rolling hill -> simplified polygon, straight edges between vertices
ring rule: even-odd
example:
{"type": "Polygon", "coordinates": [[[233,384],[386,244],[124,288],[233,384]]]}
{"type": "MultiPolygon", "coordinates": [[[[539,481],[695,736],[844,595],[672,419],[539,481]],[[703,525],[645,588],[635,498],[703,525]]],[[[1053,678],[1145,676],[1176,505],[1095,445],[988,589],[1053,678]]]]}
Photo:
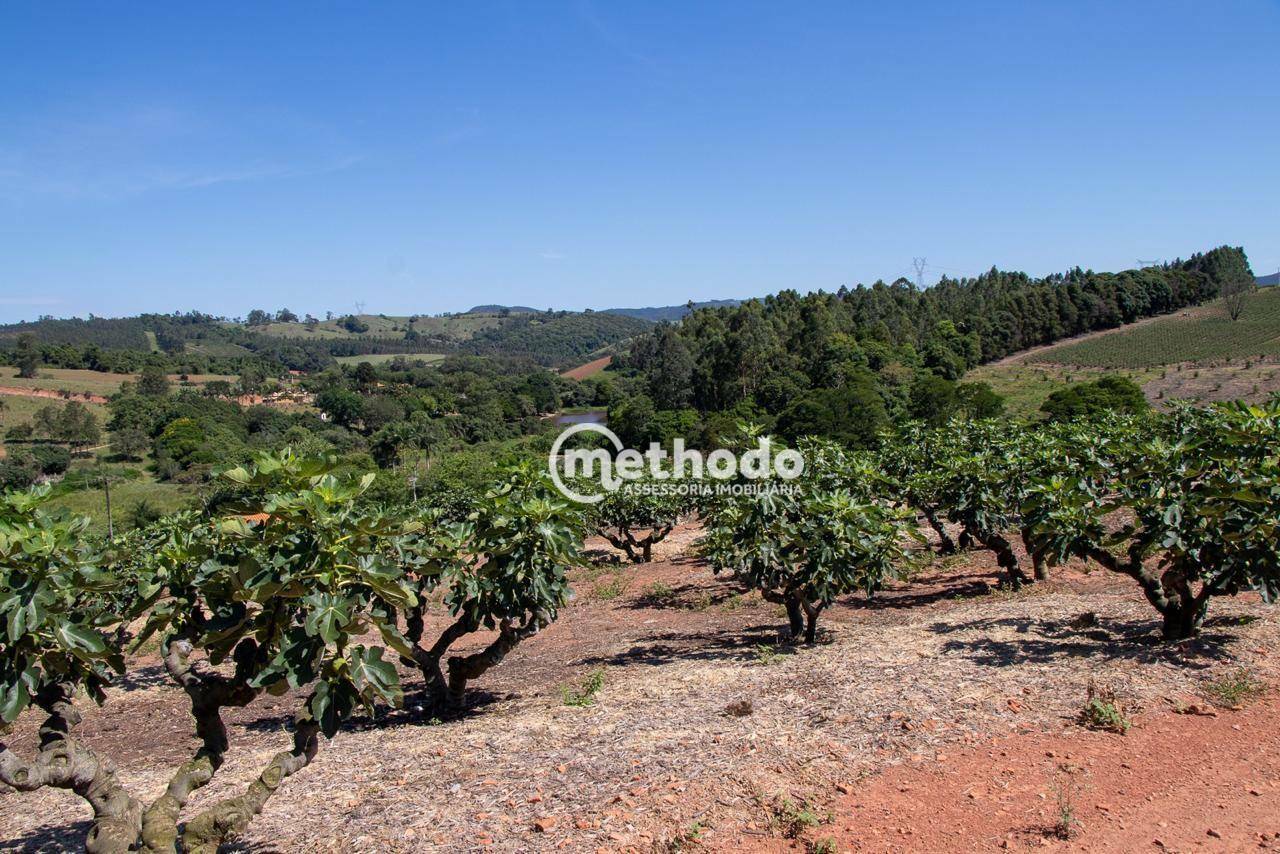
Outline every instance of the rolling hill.
{"type": "Polygon", "coordinates": [[[149,314],[126,318],[50,319],[0,326],[0,349],[12,349],[21,335],[31,334],[41,346],[95,347],[105,351],[127,351],[140,354],[161,351],[181,360],[183,354],[206,359],[238,360],[266,357],[293,369],[316,369],[337,360],[370,355],[386,359],[402,354],[468,354],[526,358],[549,367],[561,367],[634,336],[651,326],[647,320],[598,312],[542,312],[497,306],[478,306],[476,310],[458,314],[399,316],[369,315],[248,323],[198,314],[174,315],[149,314]]]}
{"type": "Polygon", "coordinates": [[[636,308],[618,308],[604,309],[603,313],[633,317],[653,322],[669,321],[673,322],[681,319],[692,310],[702,308],[711,308],[723,306],[735,306],[741,304],[740,300],[727,299],[693,302],[682,305],[636,308]]]}
{"type": "Polygon", "coordinates": [[[1265,289],[1251,296],[1239,321],[1231,322],[1220,300],[1109,330],[1092,333],[1070,341],[1027,350],[969,371],[966,380],[987,382],[1006,398],[1014,413],[1033,417],[1048,395],[1072,382],[1092,379],[1107,373],[1126,375],[1142,386],[1149,400],[1157,406],[1176,399],[1207,401],[1241,399],[1260,402],[1280,390],[1280,289],[1265,289]]]}

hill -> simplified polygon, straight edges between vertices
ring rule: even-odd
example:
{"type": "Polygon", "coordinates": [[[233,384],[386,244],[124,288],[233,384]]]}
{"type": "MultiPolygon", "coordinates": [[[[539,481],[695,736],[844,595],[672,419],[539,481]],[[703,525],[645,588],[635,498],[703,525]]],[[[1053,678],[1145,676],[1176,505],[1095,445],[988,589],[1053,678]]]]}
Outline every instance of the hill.
{"type": "Polygon", "coordinates": [[[30,334],[40,346],[45,363],[56,367],[135,372],[148,360],[159,360],[177,373],[239,373],[246,363],[263,361],[296,370],[318,370],[338,359],[367,356],[388,360],[397,355],[477,354],[526,358],[547,366],[559,366],[630,338],[650,326],[646,321],[593,312],[538,312],[520,307],[480,306],[467,313],[428,316],[350,315],[300,319],[288,312],[251,312],[251,323],[194,313],[167,315],[148,314],[127,318],[51,319],[0,326],[0,364],[5,361],[2,350],[12,351],[21,335],[30,334]]]}
{"type": "Polygon", "coordinates": [[[605,313],[633,317],[653,322],[669,321],[673,322],[681,319],[694,310],[703,308],[732,307],[741,304],[740,300],[728,299],[686,303],[682,305],[636,308],[614,308],[602,310],[605,313]]]}
{"type": "Polygon", "coordinates": [[[1280,355],[1280,291],[1267,291],[1251,295],[1239,320],[1233,322],[1219,303],[1214,303],[1145,322],[1090,336],[1084,340],[1060,344],[1037,353],[1036,361],[1059,364],[1107,368],[1140,368],[1181,363],[1259,356],[1280,355]]]}
{"type": "Polygon", "coordinates": [[[1108,373],[1126,375],[1142,386],[1149,400],[1156,406],[1175,399],[1260,401],[1280,390],[1280,289],[1268,289],[1251,296],[1239,321],[1231,321],[1220,301],[1082,336],[1075,340],[1027,350],[968,372],[966,380],[986,382],[1007,398],[1015,413],[1033,417],[1048,395],[1074,381],[1087,380],[1108,373]]]}
{"type": "Polygon", "coordinates": [[[584,357],[648,331],[652,324],[644,320],[599,312],[572,313],[562,312],[553,315],[539,314],[512,315],[504,324],[481,332],[463,346],[464,351],[480,355],[494,355],[529,358],[541,364],[552,366],[580,363],[584,357]]]}
{"type": "Polygon", "coordinates": [[[1043,278],[995,269],[974,278],[946,279],[924,290],[903,279],[804,295],[790,290],[736,306],[699,309],[675,326],[663,325],[636,340],[615,362],[619,375],[640,377],[643,392],[619,407],[618,422],[635,428],[630,439],[644,438],[687,409],[725,422],[747,411],[753,418],[772,417],[777,432],[786,438],[818,433],[839,438],[855,446],[874,444],[882,427],[910,418],[937,419],[963,408],[989,413],[998,402],[956,385],[969,370],[1020,352],[1148,318],[1181,312],[1216,298],[1224,285],[1254,278],[1242,249],[1223,246],[1171,264],[1112,272],[1075,269],[1043,278]]]}
{"type": "Polygon", "coordinates": [[[541,310],[526,306],[506,306],[495,304],[488,304],[473,307],[466,314],[496,314],[504,312],[511,313],[537,313],[541,310]]]}
{"type": "Polygon", "coordinates": [[[1280,272],[1272,274],[1258,277],[1255,278],[1255,282],[1259,287],[1280,285],[1280,272]]]}

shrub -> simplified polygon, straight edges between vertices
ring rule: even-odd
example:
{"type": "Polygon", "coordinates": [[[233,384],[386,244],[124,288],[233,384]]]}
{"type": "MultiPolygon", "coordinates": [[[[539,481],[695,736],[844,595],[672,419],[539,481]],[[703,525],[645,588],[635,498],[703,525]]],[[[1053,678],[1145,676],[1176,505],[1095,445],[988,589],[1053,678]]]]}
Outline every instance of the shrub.
{"type": "Polygon", "coordinates": [[[577,689],[565,686],[561,689],[563,704],[567,706],[582,707],[593,705],[596,696],[603,687],[605,682],[604,670],[599,668],[590,672],[577,689]]]}
{"type": "Polygon", "coordinates": [[[647,472],[643,478],[625,483],[618,489],[605,493],[601,501],[588,507],[590,522],[595,531],[635,563],[651,562],[653,546],[667,537],[683,515],[689,511],[691,503],[687,496],[680,496],[677,491],[663,488],[675,485],[666,477],[660,479],[647,472]]]}
{"type": "Polygon", "coordinates": [[[372,629],[403,649],[390,607],[414,602],[414,592],[397,566],[380,557],[387,543],[407,533],[402,521],[355,510],[355,499],[368,480],[334,477],[324,463],[283,456],[260,458],[253,467],[231,470],[224,476],[244,486],[251,498],[238,510],[267,512],[270,520],[250,523],[239,515],[216,518],[185,515],[121,541],[115,552],[100,557],[89,550],[83,532],[89,521],[50,513],[39,506],[46,493],[9,495],[0,506],[0,570],[4,588],[20,593],[0,603],[9,627],[9,642],[0,648],[0,712],[9,723],[31,703],[47,716],[39,755],[29,763],[6,749],[0,754],[0,779],[24,792],[52,785],[82,794],[95,810],[85,847],[94,852],[174,851],[181,833],[183,851],[210,852],[245,827],[283,780],[307,766],[318,750],[320,734],[332,738],[358,705],[401,702],[398,674],[382,648],[355,640],[372,629]],[[80,717],[74,706],[78,687],[101,703],[110,677],[124,670],[123,647],[132,618],[148,616],[134,646],[158,635],[166,673],[188,695],[200,748],[176,770],[164,794],[147,805],[120,783],[106,762],[73,736],[80,717]],[[290,689],[309,689],[288,749],[276,755],[253,785],[180,823],[181,811],[193,791],[207,784],[224,762],[230,743],[221,715],[223,708],[248,705],[264,692],[281,693],[290,689]]]}
{"type": "Polygon", "coordinates": [[[1138,432],[1118,435],[1110,448],[1099,452],[1089,432],[1077,438],[1076,462],[1069,476],[1047,476],[1033,487],[1030,524],[1035,542],[1056,562],[1071,556],[1090,559],[1107,569],[1132,577],[1162,616],[1165,639],[1185,639],[1199,630],[1211,597],[1253,589],[1269,602],[1280,596],[1280,554],[1275,547],[1275,532],[1280,522],[1280,455],[1280,398],[1266,405],[1224,404],[1201,410],[1182,405],[1170,417],[1146,421],[1138,432]],[[1106,517],[1121,507],[1132,517],[1119,531],[1111,531],[1106,517]]]}
{"type": "Polygon", "coordinates": [[[521,642],[542,630],[554,620],[568,598],[567,569],[580,563],[583,516],[563,500],[543,469],[529,465],[516,468],[499,487],[490,491],[476,506],[465,523],[440,524],[440,515],[433,510],[424,515],[424,532],[401,556],[416,580],[416,601],[405,608],[409,647],[401,652],[405,660],[421,669],[426,685],[425,706],[432,709],[461,707],[467,684],[498,664],[521,642]],[[453,619],[428,646],[426,640],[426,597],[443,586],[445,603],[453,619]],[[467,655],[453,655],[447,661],[447,678],[441,662],[457,640],[482,629],[496,630],[499,635],[483,650],[467,655]]]}
{"type": "Polygon", "coordinates": [[[1206,697],[1217,705],[1228,708],[1237,708],[1245,702],[1258,696],[1265,690],[1265,684],[1255,676],[1249,668],[1241,667],[1204,684],[1202,691],[1206,697]]]}
{"type": "Polygon", "coordinates": [[[765,600],[785,606],[792,637],[815,643],[819,613],[838,596],[861,588],[869,593],[895,574],[897,565],[905,559],[905,513],[874,497],[869,490],[876,481],[868,458],[853,458],[833,442],[809,441],[800,446],[807,465],[803,479],[785,484],[767,480],[755,481],[766,487],[754,495],[711,502],[707,510],[708,530],[701,547],[716,572],[726,572],[736,580],[760,591],[765,600]]]}
{"type": "Polygon", "coordinates": [[[1081,725],[1090,729],[1108,731],[1123,735],[1130,729],[1131,723],[1127,717],[1113,690],[1091,683],[1088,687],[1086,703],[1079,714],[1078,719],[1081,725]]]}

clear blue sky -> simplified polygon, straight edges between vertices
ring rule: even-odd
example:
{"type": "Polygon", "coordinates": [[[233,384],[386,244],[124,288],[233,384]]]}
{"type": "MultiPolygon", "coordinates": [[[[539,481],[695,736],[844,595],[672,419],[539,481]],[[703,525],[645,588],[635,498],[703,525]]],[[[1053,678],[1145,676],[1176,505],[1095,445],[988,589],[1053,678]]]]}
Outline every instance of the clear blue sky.
{"type": "Polygon", "coordinates": [[[1208,2],[808,3],[749,2],[263,3],[78,3],[9,1],[0,6],[0,319],[195,309],[236,316],[252,308],[349,311],[358,299],[373,313],[432,313],[494,302],[573,308],[664,304],[895,279],[921,254],[933,264],[930,278],[999,266],[1043,275],[1075,264],[1111,270],[1226,243],[1244,245],[1259,274],[1280,268],[1280,4],[1274,0],[1208,2]]]}

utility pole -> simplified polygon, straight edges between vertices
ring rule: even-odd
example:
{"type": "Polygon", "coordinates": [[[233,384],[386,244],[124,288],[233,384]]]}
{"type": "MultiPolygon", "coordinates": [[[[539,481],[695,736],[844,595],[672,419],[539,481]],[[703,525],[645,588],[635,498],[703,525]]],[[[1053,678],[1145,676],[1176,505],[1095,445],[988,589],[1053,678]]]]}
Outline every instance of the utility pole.
{"type": "Polygon", "coordinates": [[[109,485],[110,477],[104,472],[102,475],[102,479],[105,497],[107,521],[108,523],[108,533],[109,539],[114,539],[114,533],[109,485]]]}
{"type": "Polygon", "coordinates": [[[923,275],[927,265],[927,258],[923,257],[913,257],[913,264],[916,274],[916,282],[918,290],[923,290],[923,275]]]}

